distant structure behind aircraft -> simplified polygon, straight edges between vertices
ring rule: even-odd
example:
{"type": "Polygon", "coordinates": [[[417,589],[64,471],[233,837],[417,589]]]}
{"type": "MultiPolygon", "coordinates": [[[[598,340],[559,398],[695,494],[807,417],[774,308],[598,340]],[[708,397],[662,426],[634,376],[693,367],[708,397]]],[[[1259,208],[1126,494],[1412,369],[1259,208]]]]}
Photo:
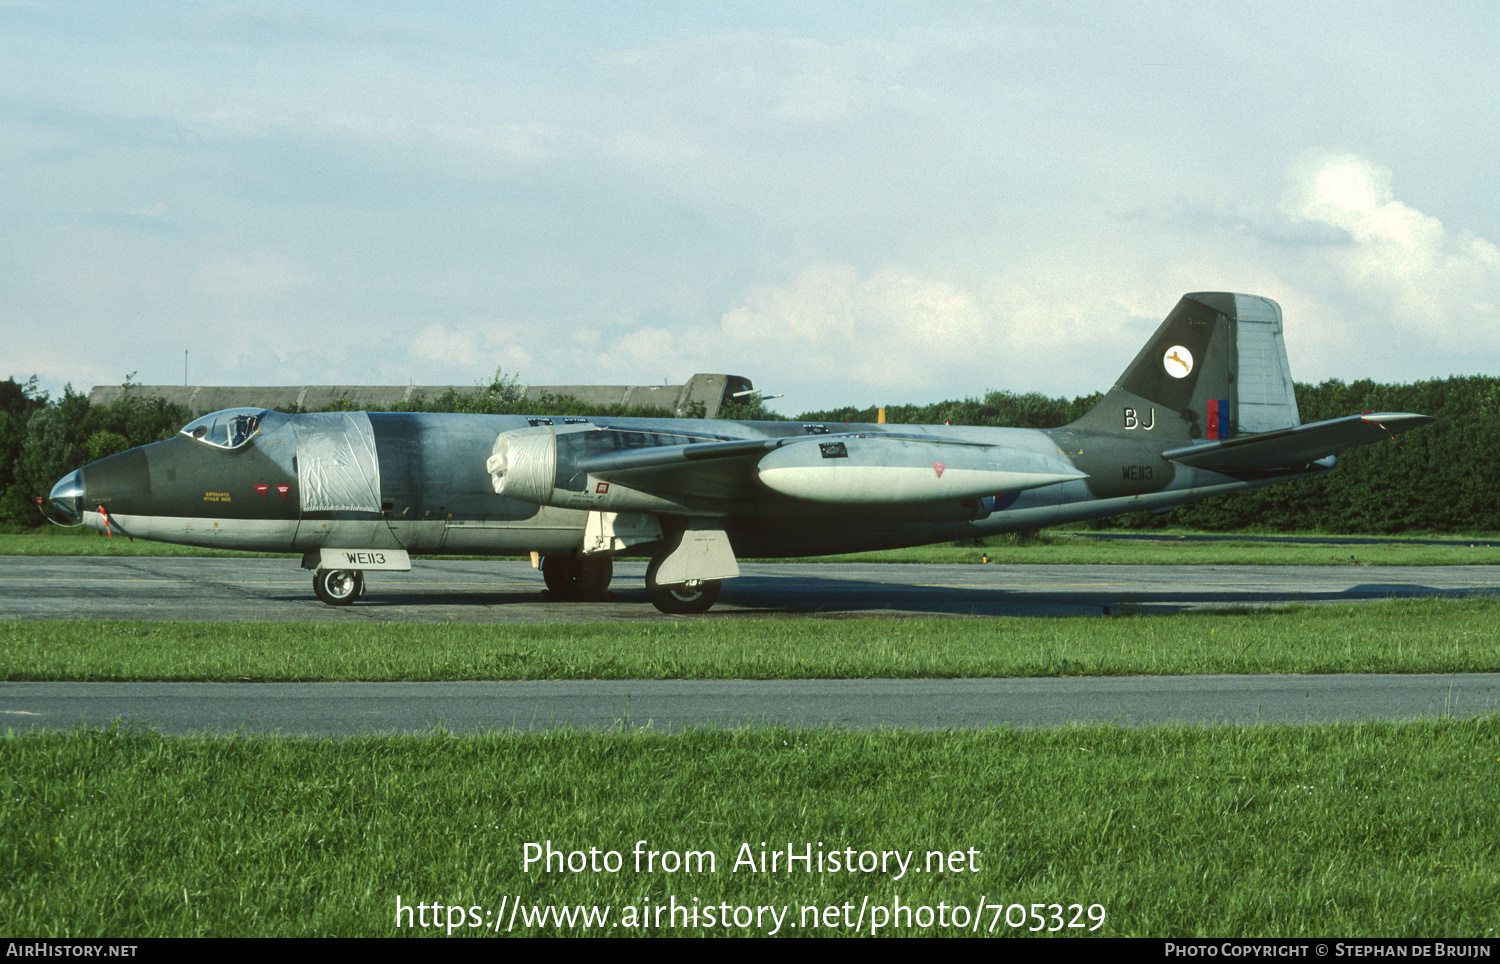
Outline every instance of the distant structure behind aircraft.
{"type": "MultiPolygon", "coordinates": [[[[202,411],[213,411],[242,407],[326,411],[346,399],[367,410],[378,411],[421,397],[434,400],[451,389],[460,394],[481,394],[488,386],[372,386],[342,385],[249,387],[133,385],[130,391],[137,397],[160,397],[171,403],[202,411]]],[[[545,395],[574,398],[591,405],[659,408],[683,417],[694,402],[704,405],[704,417],[715,418],[721,406],[736,394],[754,389],[750,380],[741,376],[722,374],[694,374],[682,385],[593,386],[589,385],[525,386],[526,397],[534,401],[545,395]]],[[[96,386],[89,391],[90,405],[105,406],[122,396],[123,386],[96,386]]]]}

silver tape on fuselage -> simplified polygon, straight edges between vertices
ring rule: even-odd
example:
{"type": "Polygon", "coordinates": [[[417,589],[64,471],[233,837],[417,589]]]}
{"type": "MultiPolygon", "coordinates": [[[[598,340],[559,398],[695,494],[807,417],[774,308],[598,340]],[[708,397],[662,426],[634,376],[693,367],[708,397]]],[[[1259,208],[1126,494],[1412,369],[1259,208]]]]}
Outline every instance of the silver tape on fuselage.
{"type": "Polygon", "coordinates": [[[297,439],[297,471],[303,511],[359,511],[380,512],[380,474],[373,429],[368,415],[362,411],[314,413],[297,416],[294,421],[297,439]]]}

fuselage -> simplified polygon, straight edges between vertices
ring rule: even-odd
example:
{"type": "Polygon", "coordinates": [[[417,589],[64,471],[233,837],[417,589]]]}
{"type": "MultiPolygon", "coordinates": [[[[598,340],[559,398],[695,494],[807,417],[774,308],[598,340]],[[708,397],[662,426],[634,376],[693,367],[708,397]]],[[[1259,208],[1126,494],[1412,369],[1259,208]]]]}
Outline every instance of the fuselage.
{"type": "MultiPolygon", "coordinates": [[[[413,554],[554,554],[578,552],[592,503],[605,512],[613,507],[560,448],[557,481],[577,488],[576,507],[537,504],[499,494],[486,464],[500,435],[549,426],[565,441],[602,430],[619,444],[648,449],[669,444],[886,435],[963,442],[996,466],[1039,460],[1071,466],[1080,478],[1018,491],[996,491],[965,498],[880,501],[877,494],[811,502],[773,490],[757,479],[753,465],[764,453],[747,456],[748,466],[727,466],[718,485],[698,475],[690,491],[674,492],[670,484],[656,486],[651,510],[664,517],[719,519],[738,557],[829,554],[972,538],[1169,505],[1286,479],[1288,474],[1249,480],[1173,464],[1160,456],[1172,441],[1153,442],[1148,428],[1131,438],[1075,431],[953,426],[905,426],[808,422],[754,422],[405,413],[322,413],[294,415],[261,412],[254,431],[241,440],[183,434],[89,464],[57,484],[53,505],[90,527],[144,539],[203,547],[303,553],[327,547],[406,550],[413,554]]],[[[902,486],[904,474],[942,476],[941,462],[866,467],[862,473],[882,486],[902,486]]]]}

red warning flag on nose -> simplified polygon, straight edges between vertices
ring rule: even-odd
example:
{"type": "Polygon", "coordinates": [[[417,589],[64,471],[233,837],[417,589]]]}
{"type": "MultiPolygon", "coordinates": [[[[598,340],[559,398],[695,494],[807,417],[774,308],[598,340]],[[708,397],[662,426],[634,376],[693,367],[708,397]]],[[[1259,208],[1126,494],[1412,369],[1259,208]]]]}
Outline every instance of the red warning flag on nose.
{"type": "Polygon", "coordinates": [[[103,504],[99,504],[98,510],[104,523],[106,536],[112,539],[112,527],[106,509],[103,504]]]}
{"type": "Polygon", "coordinates": [[[933,462],[932,465],[938,478],[940,479],[946,467],[946,462],[933,462]]]}
{"type": "Polygon", "coordinates": [[[255,484],[254,488],[260,498],[264,498],[269,490],[269,485],[265,484],[255,484]]]}

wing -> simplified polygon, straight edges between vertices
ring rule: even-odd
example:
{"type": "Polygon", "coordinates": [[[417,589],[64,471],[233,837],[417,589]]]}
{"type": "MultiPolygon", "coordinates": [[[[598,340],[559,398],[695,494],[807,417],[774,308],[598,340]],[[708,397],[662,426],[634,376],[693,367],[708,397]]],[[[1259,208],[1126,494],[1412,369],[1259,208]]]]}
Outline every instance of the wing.
{"type": "Polygon", "coordinates": [[[548,498],[578,505],[563,492],[597,493],[600,482],[658,496],[735,503],[748,503],[787,500],[857,505],[908,504],[962,500],[1054,484],[1086,477],[1062,458],[1011,446],[941,436],[895,433],[847,433],[744,440],[691,441],[680,444],[646,444],[603,449],[603,431],[556,435],[557,486],[548,498]]]}

